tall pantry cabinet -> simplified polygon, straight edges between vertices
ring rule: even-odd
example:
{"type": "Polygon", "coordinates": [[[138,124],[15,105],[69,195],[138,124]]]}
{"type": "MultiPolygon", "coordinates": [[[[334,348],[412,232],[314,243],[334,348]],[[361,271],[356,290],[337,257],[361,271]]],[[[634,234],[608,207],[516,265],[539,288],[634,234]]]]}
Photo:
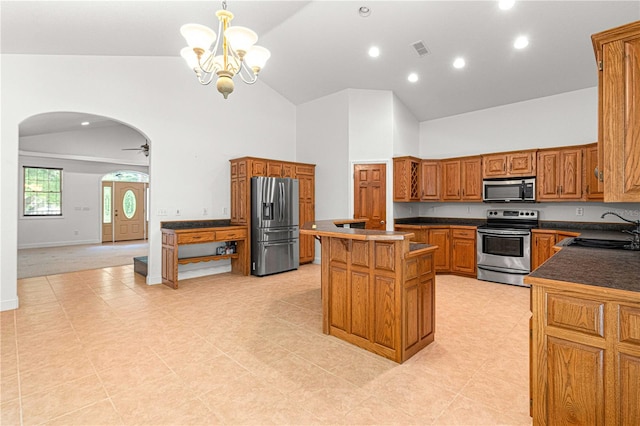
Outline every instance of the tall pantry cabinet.
{"type": "Polygon", "coordinates": [[[640,20],[631,23],[592,35],[592,39],[598,67],[599,89],[598,174],[603,186],[605,202],[640,202],[640,20]]]}
{"type": "MultiPolygon", "coordinates": [[[[306,222],[315,221],[315,165],[311,164],[290,162],[250,157],[244,157],[230,160],[231,184],[231,225],[246,225],[250,233],[251,227],[251,207],[250,178],[256,176],[285,177],[296,178],[299,182],[299,223],[301,227],[306,222]]],[[[305,235],[300,235],[300,263],[311,263],[314,259],[315,245],[313,236],[305,235]]]]}

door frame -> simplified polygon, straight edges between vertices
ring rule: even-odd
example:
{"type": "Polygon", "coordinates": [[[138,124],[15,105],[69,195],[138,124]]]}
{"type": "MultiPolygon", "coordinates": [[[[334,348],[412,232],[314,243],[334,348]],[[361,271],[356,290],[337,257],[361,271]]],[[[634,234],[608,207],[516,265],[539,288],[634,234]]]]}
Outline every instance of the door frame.
{"type": "MultiPolygon", "coordinates": [[[[101,243],[115,242],[115,219],[114,215],[115,209],[115,187],[116,183],[128,183],[125,181],[101,181],[100,192],[101,201],[100,204],[101,207],[99,221],[101,243]],[[104,182],[110,183],[111,191],[111,225],[112,229],[111,234],[111,240],[104,240],[104,228],[105,224],[103,223],[104,203],[104,182]]],[[[148,202],[149,194],[149,182],[132,182],[135,183],[140,183],[144,184],[142,193],[143,221],[143,240],[148,241],[149,237],[149,228],[148,224],[149,210],[148,202]]]]}
{"type": "Polygon", "coordinates": [[[385,164],[386,172],[386,180],[385,184],[387,189],[385,199],[386,209],[386,231],[394,231],[393,200],[393,191],[388,189],[393,187],[393,164],[392,159],[382,159],[378,160],[350,160],[349,181],[350,181],[349,190],[349,218],[353,218],[354,212],[354,196],[355,192],[354,185],[355,164],[385,164]]]}

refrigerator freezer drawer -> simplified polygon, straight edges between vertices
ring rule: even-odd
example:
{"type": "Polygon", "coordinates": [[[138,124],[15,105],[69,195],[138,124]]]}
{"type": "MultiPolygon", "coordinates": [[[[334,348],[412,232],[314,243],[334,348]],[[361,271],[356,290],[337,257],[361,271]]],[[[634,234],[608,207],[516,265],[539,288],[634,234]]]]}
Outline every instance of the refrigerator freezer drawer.
{"type": "Polygon", "coordinates": [[[252,249],[252,275],[262,276],[299,268],[299,240],[295,239],[282,241],[274,242],[258,242],[252,249]]]}
{"type": "Polygon", "coordinates": [[[273,242],[285,240],[290,240],[299,238],[299,230],[297,226],[293,227],[279,228],[254,228],[252,232],[252,237],[255,241],[260,242],[273,242]]]}

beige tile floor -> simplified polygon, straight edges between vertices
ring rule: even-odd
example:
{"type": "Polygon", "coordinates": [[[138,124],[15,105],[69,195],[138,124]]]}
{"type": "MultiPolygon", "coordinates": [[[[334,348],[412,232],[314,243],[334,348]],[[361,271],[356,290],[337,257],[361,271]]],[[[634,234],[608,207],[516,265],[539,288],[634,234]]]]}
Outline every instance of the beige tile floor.
{"type": "Polygon", "coordinates": [[[316,265],[306,265],[293,272],[260,278],[226,274],[182,281],[178,291],[161,285],[149,286],[127,266],[20,280],[18,287],[21,308],[1,313],[1,365],[0,421],[1,425],[114,425],[319,424],[479,425],[484,424],[531,425],[528,409],[528,347],[529,289],[446,275],[437,276],[437,340],[401,366],[321,333],[320,268],[316,265]]]}

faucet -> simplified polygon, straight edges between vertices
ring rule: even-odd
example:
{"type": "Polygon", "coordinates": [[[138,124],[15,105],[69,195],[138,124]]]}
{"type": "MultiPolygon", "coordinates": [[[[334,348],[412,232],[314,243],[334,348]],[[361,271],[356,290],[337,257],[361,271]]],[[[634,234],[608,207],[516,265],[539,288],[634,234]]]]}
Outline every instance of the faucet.
{"type": "Polygon", "coordinates": [[[624,232],[633,235],[633,239],[629,245],[624,247],[633,250],[640,250],[640,220],[633,221],[625,218],[614,212],[609,211],[602,214],[600,218],[604,218],[607,215],[613,215],[625,221],[636,225],[636,229],[631,231],[625,230],[621,232],[624,232]]]}

